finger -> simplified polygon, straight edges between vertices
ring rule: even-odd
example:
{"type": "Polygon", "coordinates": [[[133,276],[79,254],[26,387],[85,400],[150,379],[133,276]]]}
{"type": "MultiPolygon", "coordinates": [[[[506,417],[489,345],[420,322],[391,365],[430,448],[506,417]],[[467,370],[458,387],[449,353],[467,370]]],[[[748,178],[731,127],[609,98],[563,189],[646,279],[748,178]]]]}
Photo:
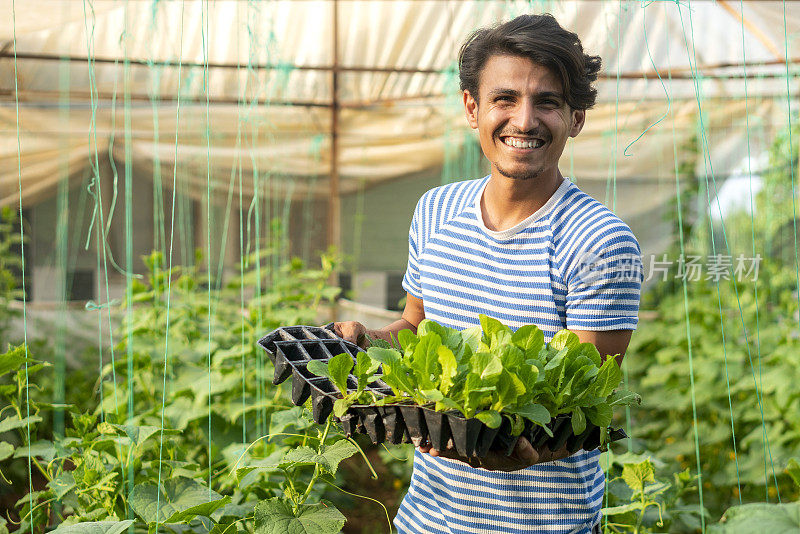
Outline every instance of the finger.
{"type": "Polygon", "coordinates": [[[513,455],[523,463],[528,465],[532,465],[541,461],[541,457],[528,440],[522,437],[518,439],[513,455]]]}

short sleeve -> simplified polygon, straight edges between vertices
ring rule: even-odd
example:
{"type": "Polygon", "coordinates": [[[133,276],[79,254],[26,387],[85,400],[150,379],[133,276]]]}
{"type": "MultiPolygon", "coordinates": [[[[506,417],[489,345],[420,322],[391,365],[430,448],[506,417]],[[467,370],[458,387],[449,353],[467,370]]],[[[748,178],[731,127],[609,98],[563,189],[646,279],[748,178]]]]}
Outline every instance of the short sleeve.
{"type": "Polygon", "coordinates": [[[566,278],[567,291],[565,304],[566,326],[571,329],[596,331],[633,330],[637,327],[640,294],[643,277],[643,271],[639,244],[628,227],[620,221],[618,225],[611,225],[573,255],[566,278]]]}
{"type": "Polygon", "coordinates": [[[407,268],[402,283],[402,287],[409,293],[415,297],[422,299],[422,290],[420,277],[419,258],[422,242],[422,238],[420,231],[423,226],[423,217],[422,212],[423,200],[421,199],[416,206],[410,227],[409,234],[409,248],[407,268]]]}

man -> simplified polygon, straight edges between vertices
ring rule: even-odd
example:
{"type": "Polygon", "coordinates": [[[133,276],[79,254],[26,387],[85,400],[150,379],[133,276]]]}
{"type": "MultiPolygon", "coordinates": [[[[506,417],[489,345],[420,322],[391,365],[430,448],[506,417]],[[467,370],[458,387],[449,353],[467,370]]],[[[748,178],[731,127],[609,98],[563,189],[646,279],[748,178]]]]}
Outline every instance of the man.
{"type": "MultiPolygon", "coordinates": [[[[490,177],[451,184],[428,191],[418,202],[410,228],[408,268],[403,283],[408,295],[402,319],[378,331],[368,331],[358,322],[336,323],[337,334],[362,345],[366,335],[387,340],[405,327],[414,330],[424,317],[458,330],[478,324],[478,314],[485,313],[515,328],[532,323],[541,327],[548,341],[559,329],[570,328],[582,341],[594,343],[603,355],[617,355],[620,362],[637,322],[641,278],[640,253],[635,237],[621,220],[562,176],[557,165],[568,138],[578,136],[597,93],[592,87],[600,67],[600,57],[585,55],[577,35],[562,29],[551,15],[525,15],[493,28],[478,30],[469,37],[459,53],[460,80],[467,122],[478,131],[482,151],[491,164],[490,177]]],[[[598,461],[599,452],[535,451],[526,439],[520,439],[511,457],[491,453],[479,466],[451,450],[439,451],[422,446],[416,451],[411,485],[394,522],[399,532],[419,534],[502,533],[589,533],[598,528],[605,479],[598,461]]]]}

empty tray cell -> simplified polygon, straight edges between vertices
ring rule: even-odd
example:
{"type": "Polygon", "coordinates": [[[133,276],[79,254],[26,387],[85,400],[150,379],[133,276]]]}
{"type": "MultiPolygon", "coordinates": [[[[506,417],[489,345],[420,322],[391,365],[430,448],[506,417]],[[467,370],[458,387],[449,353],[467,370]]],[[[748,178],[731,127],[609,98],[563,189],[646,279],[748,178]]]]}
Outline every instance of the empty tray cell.
{"type": "Polygon", "coordinates": [[[307,380],[318,377],[307,369],[307,362],[299,362],[291,365],[293,369],[292,374],[293,380],[298,379],[299,376],[307,380]]]}
{"type": "Polygon", "coordinates": [[[378,412],[381,416],[385,430],[386,440],[393,444],[400,444],[407,432],[402,416],[399,411],[398,406],[377,406],[378,412]]]}
{"type": "Polygon", "coordinates": [[[305,351],[308,358],[318,360],[327,360],[336,354],[332,353],[326,345],[330,345],[330,343],[326,344],[321,340],[314,340],[310,342],[301,342],[299,343],[305,351]]]}
{"type": "Polygon", "coordinates": [[[309,383],[301,375],[293,373],[292,386],[291,399],[293,403],[298,406],[302,406],[309,397],[311,393],[309,383]]]}
{"type": "Polygon", "coordinates": [[[307,361],[309,360],[308,354],[303,348],[301,344],[293,341],[283,341],[281,342],[276,342],[276,349],[278,353],[283,353],[286,359],[292,362],[307,361]]]}
{"type": "Polygon", "coordinates": [[[312,408],[312,418],[318,424],[324,424],[332,412],[334,403],[338,396],[335,386],[327,379],[314,379],[308,382],[311,390],[312,408]]]}
{"type": "Polygon", "coordinates": [[[391,387],[381,379],[376,379],[376,380],[368,384],[369,387],[377,389],[382,389],[386,388],[391,389],[391,387]]]}
{"type": "Polygon", "coordinates": [[[365,428],[368,435],[373,443],[374,444],[378,444],[384,442],[386,439],[386,433],[382,418],[380,414],[376,408],[372,407],[361,410],[360,413],[361,421],[365,428]]]}
{"type": "Polygon", "coordinates": [[[355,392],[358,388],[358,384],[357,379],[353,375],[349,375],[347,379],[347,386],[348,392],[355,392]]]}
{"type": "Polygon", "coordinates": [[[274,369],[273,384],[277,385],[283,382],[292,375],[292,366],[283,351],[279,347],[276,352],[274,363],[274,369]]]}
{"type": "Polygon", "coordinates": [[[347,413],[340,418],[340,422],[342,426],[343,432],[346,436],[351,437],[357,433],[359,424],[359,418],[356,414],[352,413],[347,413]]]}

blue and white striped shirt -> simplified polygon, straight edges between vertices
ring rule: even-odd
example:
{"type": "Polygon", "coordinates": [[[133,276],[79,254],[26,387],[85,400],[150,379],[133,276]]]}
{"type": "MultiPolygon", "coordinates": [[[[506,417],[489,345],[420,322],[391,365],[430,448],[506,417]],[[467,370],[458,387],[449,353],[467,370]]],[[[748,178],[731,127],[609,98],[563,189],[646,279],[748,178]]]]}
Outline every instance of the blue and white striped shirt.
{"type": "MultiPolygon", "coordinates": [[[[491,231],[484,226],[479,202],[489,177],[441,186],[425,193],[417,204],[410,230],[408,267],[402,284],[406,291],[423,300],[425,317],[458,330],[479,324],[478,314],[484,313],[514,328],[529,324],[539,325],[548,341],[559,329],[592,330],[636,329],[642,272],[639,246],[629,227],[604,206],[566,179],[540,210],[514,227],[503,231],[491,231]]],[[[401,534],[524,533],[588,533],[599,520],[605,480],[598,461],[599,451],[580,451],[571,457],[508,473],[475,468],[454,460],[416,453],[410,487],[394,522],[401,534]]]]}

